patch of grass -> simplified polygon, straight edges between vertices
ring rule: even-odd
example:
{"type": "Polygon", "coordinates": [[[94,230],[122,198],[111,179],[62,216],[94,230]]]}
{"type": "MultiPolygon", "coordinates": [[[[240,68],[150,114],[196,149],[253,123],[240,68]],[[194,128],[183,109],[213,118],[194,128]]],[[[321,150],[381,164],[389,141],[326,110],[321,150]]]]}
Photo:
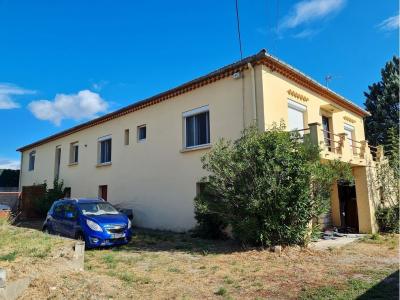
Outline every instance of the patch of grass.
{"type": "Polygon", "coordinates": [[[366,236],[359,240],[361,241],[359,242],[371,244],[386,245],[391,248],[395,247],[398,243],[398,238],[396,235],[392,234],[382,234],[374,233],[374,234],[366,236]]]}
{"type": "Polygon", "coordinates": [[[110,253],[109,254],[105,254],[102,258],[103,262],[106,264],[109,269],[115,269],[117,265],[117,261],[114,255],[110,253]]]}
{"type": "Polygon", "coordinates": [[[126,272],[122,273],[117,273],[117,276],[118,278],[126,283],[132,283],[134,281],[134,277],[133,274],[126,272]]]}
{"type": "Polygon", "coordinates": [[[47,257],[50,252],[51,247],[49,246],[48,246],[44,248],[32,248],[31,251],[30,256],[33,257],[43,259],[47,257]]]}
{"type": "Polygon", "coordinates": [[[224,282],[227,284],[233,284],[234,282],[235,281],[228,276],[225,276],[224,278],[224,282]]]}
{"type": "Polygon", "coordinates": [[[357,299],[361,300],[374,299],[390,299],[397,300],[399,297],[398,285],[397,284],[399,280],[399,274],[398,271],[383,279],[365,280],[367,279],[349,279],[342,287],[334,286],[326,286],[304,291],[300,296],[300,299],[327,299],[334,300],[357,299]]]}
{"type": "Polygon", "coordinates": [[[3,255],[0,256],[0,261],[8,261],[10,262],[15,260],[17,255],[17,253],[18,252],[14,251],[7,254],[3,255]]]}
{"type": "Polygon", "coordinates": [[[225,296],[227,294],[227,290],[223,287],[221,287],[213,294],[221,296],[225,296]]]}

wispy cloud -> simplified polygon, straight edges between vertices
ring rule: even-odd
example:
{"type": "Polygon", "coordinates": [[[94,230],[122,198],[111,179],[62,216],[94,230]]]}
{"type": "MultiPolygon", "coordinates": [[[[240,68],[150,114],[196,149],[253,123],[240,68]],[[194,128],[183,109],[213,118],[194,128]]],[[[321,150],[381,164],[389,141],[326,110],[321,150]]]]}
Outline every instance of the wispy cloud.
{"type": "Polygon", "coordinates": [[[107,111],[109,104],[97,93],[92,92],[88,90],[83,90],[75,94],[57,94],[53,101],[47,100],[41,100],[33,101],[28,105],[28,109],[33,113],[35,117],[41,120],[48,120],[56,125],[60,125],[63,119],[71,119],[77,121],[87,119],[92,119],[96,117],[98,113],[105,112],[107,111]]]}
{"type": "Polygon", "coordinates": [[[0,109],[12,109],[20,107],[19,103],[13,98],[16,96],[31,94],[33,94],[36,92],[34,91],[22,88],[14,84],[8,83],[0,83],[0,109]]]}
{"type": "Polygon", "coordinates": [[[390,31],[399,29],[400,25],[400,15],[396,15],[388,18],[384,20],[376,26],[381,30],[384,31],[390,31]]]}
{"type": "Polygon", "coordinates": [[[3,158],[0,158],[0,169],[20,169],[20,162],[19,160],[15,160],[3,158]]]}
{"type": "Polygon", "coordinates": [[[346,0],[303,0],[298,3],[294,6],[289,14],[285,17],[280,25],[280,29],[289,29],[318,20],[325,18],[331,15],[340,11],[344,6],[346,0]]]}
{"type": "Polygon", "coordinates": [[[91,86],[92,90],[97,91],[95,92],[100,92],[105,86],[109,84],[109,81],[105,80],[99,80],[101,81],[93,82],[92,82],[91,86]]]}
{"type": "Polygon", "coordinates": [[[305,29],[293,35],[294,38],[300,38],[298,39],[307,38],[311,38],[320,32],[322,30],[316,29],[305,29]]]}

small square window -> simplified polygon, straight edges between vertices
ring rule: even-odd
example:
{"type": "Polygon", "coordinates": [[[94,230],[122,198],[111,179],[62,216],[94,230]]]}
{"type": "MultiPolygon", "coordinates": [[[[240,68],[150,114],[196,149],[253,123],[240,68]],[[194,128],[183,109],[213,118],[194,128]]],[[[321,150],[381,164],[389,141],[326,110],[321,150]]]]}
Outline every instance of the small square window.
{"type": "Polygon", "coordinates": [[[141,142],[146,140],[147,132],[146,133],[147,129],[146,131],[146,125],[143,125],[138,127],[138,141],[141,142]]]}

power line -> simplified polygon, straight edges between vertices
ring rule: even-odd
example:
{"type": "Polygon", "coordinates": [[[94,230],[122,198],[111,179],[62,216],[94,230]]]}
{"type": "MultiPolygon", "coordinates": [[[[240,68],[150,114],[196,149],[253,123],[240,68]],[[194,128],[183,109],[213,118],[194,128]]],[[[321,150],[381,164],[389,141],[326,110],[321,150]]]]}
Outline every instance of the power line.
{"type": "Polygon", "coordinates": [[[240,51],[240,58],[243,59],[242,42],[241,40],[240,25],[239,11],[238,6],[238,0],[235,0],[236,8],[236,12],[237,28],[238,39],[240,51]]]}

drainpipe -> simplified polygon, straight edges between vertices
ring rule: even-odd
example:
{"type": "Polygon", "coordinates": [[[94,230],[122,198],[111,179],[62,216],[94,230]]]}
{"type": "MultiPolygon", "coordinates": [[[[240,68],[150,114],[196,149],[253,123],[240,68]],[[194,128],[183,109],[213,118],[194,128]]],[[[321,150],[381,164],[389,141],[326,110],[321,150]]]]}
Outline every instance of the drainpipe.
{"type": "Polygon", "coordinates": [[[253,111],[253,119],[254,125],[258,127],[257,120],[257,112],[256,93],[256,87],[255,76],[255,72],[254,68],[251,63],[248,63],[248,68],[249,68],[251,72],[252,89],[252,93],[253,111]]]}

